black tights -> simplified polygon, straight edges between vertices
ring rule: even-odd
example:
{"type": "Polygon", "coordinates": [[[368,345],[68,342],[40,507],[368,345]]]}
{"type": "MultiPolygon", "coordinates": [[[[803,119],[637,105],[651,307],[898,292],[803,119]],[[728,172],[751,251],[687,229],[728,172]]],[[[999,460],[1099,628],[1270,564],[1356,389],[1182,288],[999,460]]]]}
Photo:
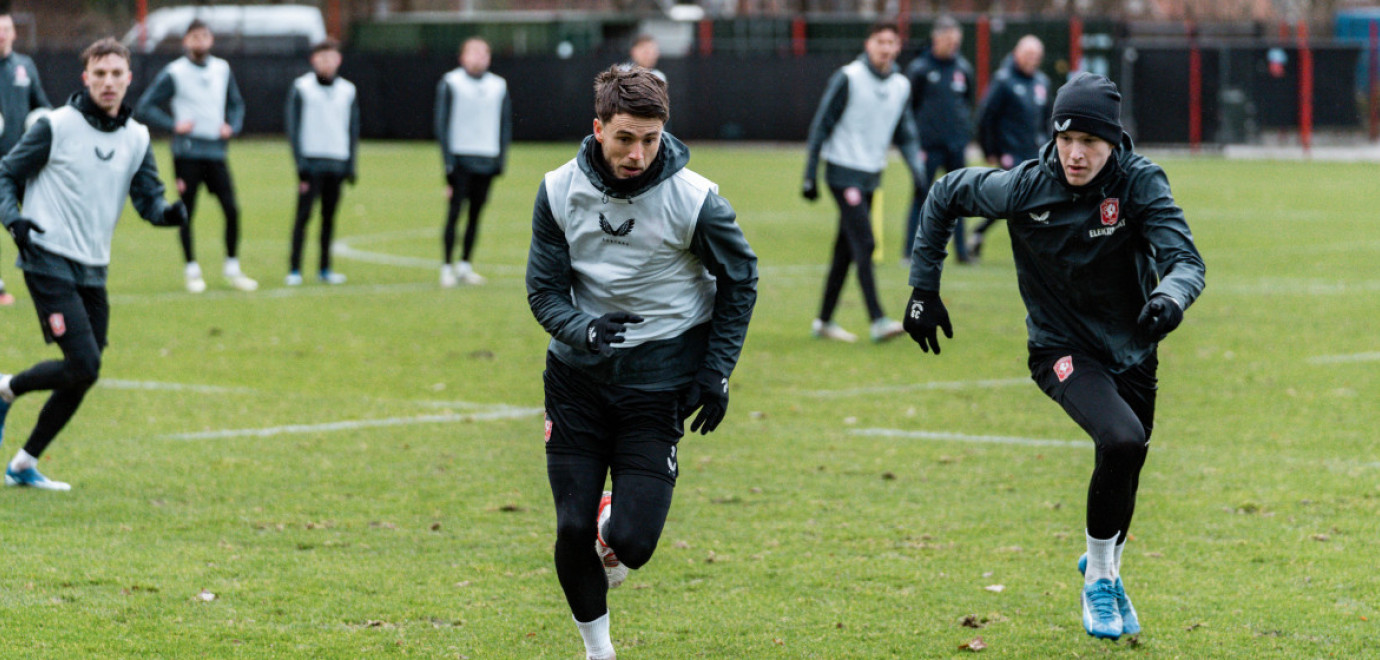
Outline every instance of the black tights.
{"type": "Polygon", "coordinates": [[[64,359],[42,362],[14,376],[11,382],[11,389],[16,396],[32,391],[51,389],[52,393],[40,412],[34,428],[24,448],[26,452],[35,457],[40,456],[54,438],[73,416],[89,390],[97,380],[101,365],[101,348],[92,332],[70,334],[56,340],[64,354],[64,359]]]}
{"type": "Polygon", "coordinates": [[[292,236],[290,263],[290,272],[300,272],[307,225],[309,221],[313,204],[319,195],[321,201],[321,215],[322,221],[319,239],[320,254],[319,259],[319,270],[323,273],[330,270],[330,248],[333,236],[335,216],[344,178],[342,174],[315,173],[305,180],[306,190],[299,189],[297,211],[292,236]]]}
{"type": "Polygon", "coordinates": [[[1074,354],[1068,383],[1058,383],[1053,367],[1059,352],[1042,359],[1033,356],[1031,361],[1037,381],[1091,437],[1095,444],[1095,465],[1088,488],[1086,526],[1088,534],[1099,539],[1117,537],[1119,542],[1124,542],[1134,513],[1140,473],[1147,457],[1152,430],[1157,388],[1157,357],[1153,354],[1143,362],[1119,374],[1113,374],[1085,356],[1074,354]]]}
{"type": "Polygon", "coordinates": [[[819,316],[820,320],[827,322],[831,320],[843,288],[850,264],[856,264],[857,276],[868,311],[870,320],[875,321],[884,315],[878,299],[872,259],[875,245],[870,216],[872,192],[860,192],[859,204],[849,204],[846,198],[845,189],[831,186],[830,189],[840,208],[839,228],[834,246],[831,265],[826,279],[824,296],[819,316]]]}
{"type": "Polygon", "coordinates": [[[446,222],[443,235],[444,263],[451,263],[454,253],[457,226],[462,204],[468,201],[468,221],[464,235],[461,261],[470,261],[477,237],[480,215],[487,200],[493,175],[473,174],[456,169],[449,177],[451,191],[446,222]]]}
{"type": "Polygon", "coordinates": [[[176,158],[174,162],[175,174],[182,187],[181,198],[187,207],[188,220],[179,230],[185,260],[189,263],[195,261],[193,227],[199,187],[204,183],[208,191],[219,200],[225,219],[224,238],[227,258],[236,258],[239,239],[239,212],[232,179],[226,161],[176,158]]]}
{"type": "MultiPolygon", "coordinates": [[[[604,459],[588,456],[561,454],[547,454],[548,472],[557,512],[557,537],[555,545],[555,561],[558,578],[575,619],[581,622],[593,621],[607,613],[607,579],[595,548],[596,534],[596,517],[608,469],[604,459]]],[[[653,476],[633,471],[614,472],[612,479],[614,496],[611,514],[604,530],[604,538],[622,563],[632,569],[640,568],[650,560],[661,535],[672,499],[673,484],[659,475],[653,476]]]]}

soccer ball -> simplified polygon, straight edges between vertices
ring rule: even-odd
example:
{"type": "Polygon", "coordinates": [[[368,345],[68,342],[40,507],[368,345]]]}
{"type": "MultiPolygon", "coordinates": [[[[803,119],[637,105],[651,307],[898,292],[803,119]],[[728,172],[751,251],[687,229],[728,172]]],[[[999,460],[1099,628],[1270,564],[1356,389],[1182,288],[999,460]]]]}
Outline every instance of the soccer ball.
{"type": "Polygon", "coordinates": [[[50,114],[51,110],[46,108],[38,108],[30,112],[26,117],[24,123],[24,127],[25,131],[29,130],[38,120],[50,114]]]}

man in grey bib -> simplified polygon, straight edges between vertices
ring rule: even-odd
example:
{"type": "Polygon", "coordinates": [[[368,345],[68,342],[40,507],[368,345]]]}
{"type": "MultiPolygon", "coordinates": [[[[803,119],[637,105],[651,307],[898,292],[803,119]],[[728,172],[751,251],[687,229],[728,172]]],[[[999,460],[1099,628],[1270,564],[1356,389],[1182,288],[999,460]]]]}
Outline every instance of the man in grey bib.
{"type": "MultiPolygon", "coordinates": [[[[223,274],[229,286],[242,291],[256,291],[258,283],[244,274],[238,258],[239,228],[239,209],[227,161],[228,141],[242,130],[245,106],[228,63],[210,54],[215,39],[208,26],[200,20],[192,20],[183,38],[186,55],[172,62],[161,71],[136,105],[136,115],[153,127],[173,132],[172,149],[178,191],[194,218],[198,191],[202,184],[219,200],[225,219],[225,258],[223,274]]],[[[185,263],[185,286],[190,293],[205,292],[206,284],[195,254],[191,221],[181,228],[180,237],[185,263]]]]}
{"type": "Polygon", "coordinates": [[[84,90],[73,95],[65,106],[38,120],[0,164],[0,217],[20,253],[17,265],[23,271],[47,342],[59,345],[64,359],[41,362],[12,376],[0,373],[0,436],[2,440],[4,420],[15,398],[31,391],[52,391],[25,445],[7,465],[5,485],[67,491],[69,484],[48,479],[37,470],[38,458],[73,415],[98,377],[109,323],[109,303],[105,287],[114,229],[128,197],[140,216],[156,226],[182,226],[188,216],[183,202],[166,203],[146,127],[130,118],[131,109],[123,103],[131,79],[128,49],[109,37],[93,44],[82,54],[84,90]]]}
{"type": "Polygon", "coordinates": [[[665,83],[645,69],[614,66],[596,78],[594,134],[585,139],[576,157],[545,176],[537,194],[526,280],[530,308],[550,336],[544,377],[547,469],[556,509],[555,567],[590,660],[612,660],[615,656],[609,636],[608,590],[651,559],[665,523],[681,459],[677,452],[685,421],[698,410],[689,430],[707,433],[716,429],[727,411],[730,376],[740,355],[756,297],[757,260],[736,221],[735,212],[714,183],[688,169],[689,148],[663,130],[670,113],[665,83]],[[605,479],[612,474],[612,492],[604,491],[605,479]]]}

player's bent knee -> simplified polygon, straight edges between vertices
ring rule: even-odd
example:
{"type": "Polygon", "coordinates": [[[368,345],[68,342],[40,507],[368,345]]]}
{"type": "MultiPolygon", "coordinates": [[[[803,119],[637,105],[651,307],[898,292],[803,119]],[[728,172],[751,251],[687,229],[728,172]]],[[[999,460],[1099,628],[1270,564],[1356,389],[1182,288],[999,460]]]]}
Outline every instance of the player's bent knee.
{"type": "Polygon", "coordinates": [[[79,356],[67,360],[64,369],[68,389],[87,389],[94,385],[98,379],[101,366],[101,360],[99,356],[79,356]]]}
{"type": "Polygon", "coordinates": [[[621,538],[613,534],[612,537],[606,539],[617,555],[620,562],[632,569],[636,570],[649,562],[657,546],[657,539],[650,539],[631,534],[628,538],[621,538]]]}
{"type": "Polygon", "coordinates": [[[1144,456],[1148,449],[1148,439],[1143,427],[1138,424],[1127,424],[1110,430],[1102,435],[1098,444],[1101,451],[1113,458],[1132,458],[1144,456]]]}

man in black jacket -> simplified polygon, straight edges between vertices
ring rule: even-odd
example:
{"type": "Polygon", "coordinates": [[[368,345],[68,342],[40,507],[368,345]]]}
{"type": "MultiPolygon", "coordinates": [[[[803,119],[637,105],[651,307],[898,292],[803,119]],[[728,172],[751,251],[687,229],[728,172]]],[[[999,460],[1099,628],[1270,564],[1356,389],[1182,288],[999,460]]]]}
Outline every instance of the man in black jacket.
{"type": "Polygon", "coordinates": [[[1119,124],[1120,95],[1114,84],[1101,75],[1081,74],[1060,90],[1053,109],[1054,137],[1037,158],[1008,171],[971,167],[949,174],[934,186],[924,207],[911,264],[912,295],[905,320],[906,329],[925,351],[939,352],[936,328],[953,337],[947,310],[938,293],[945,250],[956,217],[975,215],[1008,219],[1019,287],[1026,309],[1031,378],[1095,441],[1096,462],[1089,486],[1086,517],[1087,553],[1078,563],[1084,573],[1083,622],[1088,634],[1112,639],[1141,630],[1120,576],[1120,560],[1134,509],[1139,475],[1148,451],[1156,399],[1157,344],[1176,328],[1204,286],[1204,264],[1162,169],[1136,152],[1119,124]]]}
{"type": "Polygon", "coordinates": [[[685,421],[698,409],[690,431],[713,432],[725,416],[729,378],[739,358],[756,297],[757,260],[736,221],[736,215],[715,184],[688,169],[689,148],[662,130],[670,114],[665,82],[646,69],[614,66],[596,78],[594,134],[585,139],[576,157],[545,176],[537,194],[526,280],[530,308],[551,337],[544,376],[547,468],[557,514],[555,561],[558,578],[591,660],[613,660],[606,592],[651,559],[669,510],[680,459],[677,449],[685,421]],[[612,492],[602,490],[611,472],[612,492]]]}
{"type": "MultiPolygon", "coordinates": [[[[986,94],[979,110],[978,135],[988,165],[1008,170],[1027,160],[1037,158],[1041,146],[1046,142],[1050,126],[1049,94],[1051,90],[1050,79],[1039,69],[1044,55],[1043,43],[1034,35],[1027,35],[1019,40],[1008,61],[997,73],[986,94]]],[[[990,217],[978,225],[969,238],[967,248],[972,259],[980,256],[985,234],[996,221],[990,217]]]]}
{"type": "MultiPolygon", "coordinates": [[[[0,7],[0,158],[4,157],[18,142],[33,117],[37,115],[35,111],[51,107],[42,86],[36,65],[30,57],[13,51],[16,34],[14,21],[7,8],[0,7]]],[[[6,289],[4,282],[0,280],[0,305],[13,305],[15,298],[6,289]]]]}
{"type": "MultiPolygon", "coordinates": [[[[966,148],[972,137],[972,107],[975,95],[973,68],[959,51],[962,41],[962,28],[955,19],[946,15],[937,19],[931,32],[930,48],[909,64],[905,72],[911,83],[911,108],[915,118],[925,156],[926,181],[933,182],[940,167],[949,172],[966,167],[966,148]]],[[[919,223],[919,216],[926,194],[926,188],[917,188],[913,197],[902,254],[903,259],[908,259],[913,249],[913,238],[919,223]]],[[[954,244],[957,259],[961,264],[968,261],[965,242],[964,221],[961,217],[956,224],[954,244]]]]}

